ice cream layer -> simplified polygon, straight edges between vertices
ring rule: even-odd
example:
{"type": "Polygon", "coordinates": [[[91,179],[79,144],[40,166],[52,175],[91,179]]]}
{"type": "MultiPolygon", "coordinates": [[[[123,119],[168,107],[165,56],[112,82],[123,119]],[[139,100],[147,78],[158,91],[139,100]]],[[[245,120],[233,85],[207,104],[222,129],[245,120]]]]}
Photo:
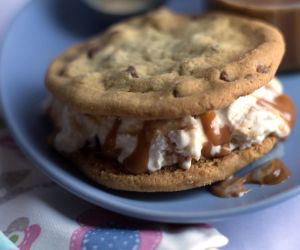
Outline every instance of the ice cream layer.
{"type": "Polygon", "coordinates": [[[295,109],[291,101],[283,92],[281,83],[275,79],[268,84],[249,95],[238,98],[228,108],[207,112],[198,116],[189,116],[174,120],[158,120],[150,121],[127,118],[101,116],[97,117],[78,113],[54,99],[48,104],[48,111],[56,126],[58,131],[54,138],[54,146],[58,151],[70,153],[80,149],[87,144],[100,150],[104,155],[115,159],[122,164],[129,172],[140,173],[157,171],[163,167],[173,165],[186,169],[190,168],[192,160],[208,159],[225,156],[235,149],[243,149],[262,142],[268,136],[272,134],[280,138],[284,138],[288,136],[294,121],[295,109]]]}

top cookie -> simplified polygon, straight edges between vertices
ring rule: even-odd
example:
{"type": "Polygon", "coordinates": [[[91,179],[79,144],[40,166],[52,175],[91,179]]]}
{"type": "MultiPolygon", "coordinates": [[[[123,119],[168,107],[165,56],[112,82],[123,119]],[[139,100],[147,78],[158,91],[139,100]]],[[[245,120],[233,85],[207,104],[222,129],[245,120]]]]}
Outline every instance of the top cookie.
{"type": "Polygon", "coordinates": [[[208,13],[199,17],[185,16],[176,14],[163,9],[112,26],[100,35],[67,50],[53,61],[49,68],[46,79],[46,85],[54,96],[79,112],[101,115],[132,116],[143,119],[167,119],[200,114],[209,110],[223,108],[227,106],[240,96],[249,94],[258,88],[266,84],[273,78],[284,53],[284,42],[281,34],[274,28],[264,23],[250,19],[222,13],[208,13]]]}

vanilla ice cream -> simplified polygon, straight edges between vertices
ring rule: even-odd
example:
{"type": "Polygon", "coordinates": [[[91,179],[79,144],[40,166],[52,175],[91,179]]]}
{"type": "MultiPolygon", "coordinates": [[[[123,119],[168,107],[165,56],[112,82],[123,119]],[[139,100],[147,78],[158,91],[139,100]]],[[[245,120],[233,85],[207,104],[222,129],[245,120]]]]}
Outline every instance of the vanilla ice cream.
{"type": "Polygon", "coordinates": [[[174,120],[146,121],[128,118],[106,117],[96,117],[78,113],[54,99],[48,104],[48,110],[57,127],[58,131],[54,138],[54,146],[59,152],[69,153],[73,152],[88,144],[92,145],[100,144],[99,150],[116,159],[125,166],[127,170],[134,173],[151,172],[159,170],[163,167],[173,165],[186,169],[190,168],[192,160],[198,161],[202,158],[212,158],[225,156],[235,149],[243,149],[262,142],[266,137],[272,134],[279,138],[286,138],[290,132],[293,121],[293,112],[281,107],[283,102],[292,105],[289,99],[283,94],[282,85],[278,80],[274,79],[268,85],[261,88],[249,95],[238,98],[227,108],[208,112],[197,116],[189,116],[174,120]]]}

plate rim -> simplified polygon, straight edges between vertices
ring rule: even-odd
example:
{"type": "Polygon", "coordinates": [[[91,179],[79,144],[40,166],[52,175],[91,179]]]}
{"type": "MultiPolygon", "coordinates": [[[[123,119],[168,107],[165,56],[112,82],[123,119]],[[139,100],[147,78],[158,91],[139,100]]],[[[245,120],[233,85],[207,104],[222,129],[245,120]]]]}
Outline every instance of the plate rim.
{"type": "Polygon", "coordinates": [[[195,212],[186,214],[186,212],[161,212],[122,203],[121,199],[116,201],[113,195],[102,190],[72,175],[67,175],[63,176],[63,173],[59,166],[46,159],[42,154],[38,154],[34,148],[26,140],[23,135],[18,129],[8,104],[10,99],[5,95],[6,91],[3,71],[5,47],[11,32],[12,32],[21,14],[26,11],[29,7],[37,2],[37,0],[31,0],[23,6],[11,20],[3,33],[3,39],[0,44],[0,83],[1,105],[6,124],[10,132],[16,143],[26,157],[34,166],[40,170],[53,181],[63,188],[84,200],[111,211],[135,218],[159,222],[178,223],[193,223],[219,221],[247,213],[265,209],[288,199],[300,193],[300,185],[291,189],[254,203],[232,208],[226,208],[212,212],[195,212]]]}

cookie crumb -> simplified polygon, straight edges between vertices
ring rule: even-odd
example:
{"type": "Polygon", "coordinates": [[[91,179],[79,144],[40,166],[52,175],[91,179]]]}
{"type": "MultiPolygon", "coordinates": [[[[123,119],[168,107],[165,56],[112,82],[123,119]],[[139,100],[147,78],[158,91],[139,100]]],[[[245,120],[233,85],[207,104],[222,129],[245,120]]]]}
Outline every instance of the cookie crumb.
{"type": "Polygon", "coordinates": [[[92,59],[96,53],[100,50],[99,47],[100,46],[97,46],[93,45],[95,46],[90,47],[87,52],[87,57],[90,59],[92,59]]]}
{"type": "Polygon", "coordinates": [[[230,82],[230,79],[228,73],[226,71],[222,71],[220,75],[220,79],[227,82],[230,82]]]}
{"type": "Polygon", "coordinates": [[[126,72],[127,72],[134,78],[139,78],[139,76],[137,72],[135,67],[131,65],[130,64],[126,70],[126,72]]]}
{"type": "Polygon", "coordinates": [[[180,97],[179,91],[176,89],[175,89],[172,91],[172,95],[175,97],[180,97]]]}
{"type": "Polygon", "coordinates": [[[58,76],[64,76],[65,72],[65,68],[61,68],[63,69],[60,69],[57,73],[58,76]]]}

